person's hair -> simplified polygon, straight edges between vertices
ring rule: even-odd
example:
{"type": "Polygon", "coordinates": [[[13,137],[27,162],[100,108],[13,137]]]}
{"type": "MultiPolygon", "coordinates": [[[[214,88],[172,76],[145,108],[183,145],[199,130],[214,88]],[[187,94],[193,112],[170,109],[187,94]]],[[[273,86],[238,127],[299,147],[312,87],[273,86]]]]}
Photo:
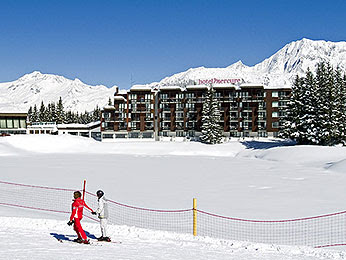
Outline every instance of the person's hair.
{"type": "Polygon", "coordinates": [[[81,192],[79,191],[75,191],[74,194],[75,197],[81,197],[81,192]]]}

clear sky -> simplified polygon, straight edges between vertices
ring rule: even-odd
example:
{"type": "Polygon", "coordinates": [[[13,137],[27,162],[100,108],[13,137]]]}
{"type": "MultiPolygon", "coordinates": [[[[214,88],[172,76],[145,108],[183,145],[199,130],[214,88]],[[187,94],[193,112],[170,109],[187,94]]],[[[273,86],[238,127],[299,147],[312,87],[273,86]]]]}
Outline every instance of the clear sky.
{"type": "Polygon", "coordinates": [[[87,84],[103,84],[109,87],[117,85],[121,88],[128,88],[132,83],[149,83],[185,70],[192,67],[225,67],[241,59],[247,65],[254,65],[273,54],[287,43],[303,38],[342,41],[346,41],[346,1],[342,0],[322,1],[318,0],[310,1],[299,0],[281,1],[212,0],[208,1],[168,0],[157,1],[147,0],[102,1],[74,0],[0,0],[0,82],[10,81],[35,70],[45,73],[59,74],[72,79],[77,77],[87,84]]]}

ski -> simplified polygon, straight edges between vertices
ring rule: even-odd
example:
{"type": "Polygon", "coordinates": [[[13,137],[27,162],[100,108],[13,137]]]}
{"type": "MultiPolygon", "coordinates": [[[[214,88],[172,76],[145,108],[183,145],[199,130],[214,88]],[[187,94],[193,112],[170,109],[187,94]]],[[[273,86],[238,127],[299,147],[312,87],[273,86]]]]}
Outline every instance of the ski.
{"type": "Polygon", "coordinates": [[[123,243],[120,241],[106,241],[92,240],[94,241],[102,243],[102,242],[107,243],[121,244],[123,243]]]}
{"type": "Polygon", "coordinates": [[[67,243],[65,242],[70,243],[76,244],[87,245],[98,246],[102,246],[102,245],[92,242],[94,241],[89,241],[89,244],[79,243],[72,240],[70,240],[56,239],[61,243],[67,243]]]}

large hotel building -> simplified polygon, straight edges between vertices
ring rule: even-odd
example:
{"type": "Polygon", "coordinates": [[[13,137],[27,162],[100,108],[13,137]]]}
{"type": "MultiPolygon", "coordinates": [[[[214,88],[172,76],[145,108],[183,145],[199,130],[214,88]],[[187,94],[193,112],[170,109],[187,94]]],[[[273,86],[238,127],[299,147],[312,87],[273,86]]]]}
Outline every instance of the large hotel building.
{"type": "MultiPolygon", "coordinates": [[[[197,138],[201,135],[202,117],[202,110],[208,86],[201,84],[199,85],[171,86],[162,86],[154,87],[146,85],[134,85],[128,90],[121,90],[115,93],[112,105],[107,105],[102,112],[101,126],[102,140],[108,140],[122,138],[154,138],[158,140],[162,137],[175,137],[197,138]]],[[[237,80],[225,80],[220,84],[211,85],[215,90],[221,113],[219,123],[222,128],[225,137],[276,137],[282,125],[285,108],[290,97],[291,89],[286,87],[271,89],[259,84],[240,83],[236,84],[226,82],[237,82],[237,80]]]]}

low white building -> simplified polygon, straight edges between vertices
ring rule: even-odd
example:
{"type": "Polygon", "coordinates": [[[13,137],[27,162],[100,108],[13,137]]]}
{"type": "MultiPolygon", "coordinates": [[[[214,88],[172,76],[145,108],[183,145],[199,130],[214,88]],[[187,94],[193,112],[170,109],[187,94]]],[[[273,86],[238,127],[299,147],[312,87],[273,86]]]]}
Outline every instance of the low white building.
{"type": "Polygon", "coordinates": [[[57,132],[58,131],[57,126],[55,122],[34,122],[27,126],[27,134],[52,134],[57,132]]]}
{"type": "Polygon", "coordinates": [[[101,138],[100,121],[95,121],[97,122],[93,122],[86,124],[59,124],[57,125],[58,135],[67,134],[92,138],[97,139],[95,140],[100,140],[101,138]]]}
{"type": "Polygon", "coordinates": [[[67,134],[86,137],[93,138],[96,140],[101,140],[100,121],[95,121],[97,122],[93,122],[86,124],[57,124],[53,122],[41,122],[33,123],[27,127],[27,134],[53,134],[60,135],[67,134]]]}

